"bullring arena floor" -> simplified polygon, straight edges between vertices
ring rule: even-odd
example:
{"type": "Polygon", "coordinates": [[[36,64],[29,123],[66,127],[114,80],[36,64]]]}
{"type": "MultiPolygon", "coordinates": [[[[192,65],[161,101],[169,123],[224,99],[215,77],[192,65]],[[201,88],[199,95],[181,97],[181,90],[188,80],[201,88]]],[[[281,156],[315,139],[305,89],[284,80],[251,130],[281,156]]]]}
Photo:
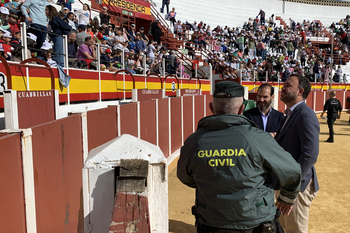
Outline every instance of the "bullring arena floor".
{"type": "MultiPolygon", "coordinates": [[[[346,233],[350,231],[350,223],[349,219],[350,213],[350,183],[349,179],[350,171],[350,125],[346,124],[349,118],[349,114],[343,112],[341,119],[336,121],[334,126],[335,134],[335,143],[328,143],[324,142],[328,137],[328,127],[325,119],[319,119],[320,125],[320,153],[316,164],[316,168],[320,184],[320,190],[313,202],[311,208],[309,224],[309,233],[346,233]]],[[[195,233],[194,218],[191,214],[190,209],[194,202],[194,189],[189,188],[181,183],[176,177],[176,167],[177,161],[174,161],[169,167],[169,232],[174,233],[195,233]]]]}

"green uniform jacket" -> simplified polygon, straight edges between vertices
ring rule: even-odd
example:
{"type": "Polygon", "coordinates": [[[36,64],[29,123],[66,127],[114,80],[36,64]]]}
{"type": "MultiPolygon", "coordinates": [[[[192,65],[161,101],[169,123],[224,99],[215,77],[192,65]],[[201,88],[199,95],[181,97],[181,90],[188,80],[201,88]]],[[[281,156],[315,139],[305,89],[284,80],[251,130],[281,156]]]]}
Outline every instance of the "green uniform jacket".
{"type": "Polygon", "coordinates": [[[213,227],[235,229],[248,229],[256,227],[262,222],[271,221],[277,212],[274,203],[274,191],[269,182],[271,172],[276,176],[282,185],[280,203],[292,204],[296,198],[300,189],[301,171],[300,166],[289,153],[279,146],[271,135],[261,130],[257,126],[242,115],[226,114],[206,117],[199,122],[197,131],[187,138],[182,148],[177,168],[177,175],[181,182],[190,187],[196,188],[196,205],[198,217],[198,221],[205,225],[213,227]]]}

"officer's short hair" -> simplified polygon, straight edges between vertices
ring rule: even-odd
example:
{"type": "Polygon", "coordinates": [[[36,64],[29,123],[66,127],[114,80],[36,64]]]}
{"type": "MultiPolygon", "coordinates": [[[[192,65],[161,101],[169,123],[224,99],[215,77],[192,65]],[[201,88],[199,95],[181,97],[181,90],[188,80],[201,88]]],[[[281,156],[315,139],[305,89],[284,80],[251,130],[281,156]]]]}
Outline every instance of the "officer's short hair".
{"type": "Polygon", "coordinates": [[[215,115],[221,115],[229,113],[230,114],[238,114],[238,112],[243,103],[243,97],[225,98],[218,98],[214,97],[212,103],[213,111],[215,115]]]}

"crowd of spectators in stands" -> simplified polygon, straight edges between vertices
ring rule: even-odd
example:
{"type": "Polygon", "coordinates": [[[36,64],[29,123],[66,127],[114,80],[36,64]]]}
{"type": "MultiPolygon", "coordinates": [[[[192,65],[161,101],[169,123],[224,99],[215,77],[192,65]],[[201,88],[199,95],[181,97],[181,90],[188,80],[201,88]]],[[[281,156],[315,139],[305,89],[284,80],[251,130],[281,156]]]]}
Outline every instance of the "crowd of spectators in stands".
{"type": "MultiPolygon", "coordinates": [[[[164,57],[167,61],[165,71],[172,74],[180,73],[180,60],[176,58],[175,51],[169,51],[160,44],[162,33],[157,20],[150,25],[153,39],[149,39],[144,27],[140,27],[138,31],[135,24],[131,24],[129,29],[116,26],[110,22],[110,16],[105,6],[99,16],[91,19],[89,5],[83,4],[82,9],[75,9],[71,11],[69,2],[61,1],[57,2],[62,8],[59,12],[54,4],[47,1],[39,0],[26,0],[24,3],[17,0],[12,3],[8,2],[0,7],[0,35],[1,39],[0,48],[0,54],[4,56],[7,60],[17,61],[21,61],[22,57],[21,34],[21,27],[20,22],[26,22],[28,26],[28,32],[27,37],[29,52],[29,58],[33,56],[46,61],[50,66],[64,66],[64,48],[63,44],[64,40],[63,35],[67,35],[68,47],[68,63],[70,67],[78,68],[97,69],[98,60],[97,56],[100,56],[101,69],[113,71],[124,68],[134,74],[140,74],[153,72],[158,73],[163,73],[161,62],[164,57]],[[124,53],[124,65],[122,59],[124,53]]],[[[183,77],[189,77],[184,73],[183,77]]]]}
{"type": "MultiPolygon", "coordinates": [[[[194,56],[194,47],[200,47],[208,51],[209,57],[208,62],[212,62],[214,69],[220,73],[224,73],[224,78],[234,78],[241,75],[244,80],[251,80],[255,79],[266,80],[279,80],[283,81],[287,79],[291,73],[296,72],[307,76],[311,81],[326,82],[330,82],[330,78],[337,82],[344,80],[343,73],[341,68],[343,55],[347,50],[347,39],[349,35],[347,31],[338,30],[339,37],[345,46],[335,46],[333,53],[335,58],[333,66],[334,72],[331,78],[331,49],[326,47],[322,48],[314,47],[311,42],[307,37],[326,37],[327,31],[323,25],[317,21],[307,21],[299,22],[289,19],[290,24],[285,27],[277,25],[273,14],[267,19],[265,19],[265,11],[261,10],[256,17],[251,18],[240,27],[222,27],[218,26],[213,29],[203,21],[191,23],[178,20],[174,28],[174,33],[181,39],[187,41],[186,46],[189,55],[194,56]],[[220,63],[211,61],[222,61],[220,63]]],[[[344,20],[344,25],[348,25],[349,17],[344,20]]]]}
{"type": "MultiPolygon", "coordinates": [[[[31,54],[46,61],[51,65],[64,66],[63,35],[68,35],[68,62],[70,67],[80,68],[97,69],[97,56],[100,56],[101,68],[111,71],[124,68],[135,74],[150,73],[162,73],[162,59],[166,58],[167,63],[164,71],[171,74],[181,73],[188,78],[186,71],[173,51],[169,51],[161,43],[162,32],[157,18],[150,26],[148,35],[142,26],[137,30],[135,24],[131,24],[129,29],[116,26],[111,22],[107,7],[103,7],[102,11],[98,17],[91,18],[89,5],[84,4],[82,8],[71,10],[69,2],[58,2],[63,8],[58,12],[51,2],[40,0],[27,0],[23,3],[19,0],[15,0],[0,7],[0,32],[1,40],[0,53],[8,60],[19,61],[21,57],[21,28],[19,22],[26,22],[29,26],[28,41],[31,54]],[[149,40],[149,35],[153,35],[153,40],[149,40]],[[125,63],[122,64],[123,53],[125,63]]],[[[321,49],[313,47],[311,41],[306,39],[307,36],[318,36],[325,37],[327,32],[321,23],[314,21],[307,21],[299,22],[289,19],[290,25],[284,28],[276,23],[274,15],[267,18],[265,12],[261,9],[255,17],[251,18],[241,26],[237,27],[219,26],[213,28],[202,21],[190,23],[186,21],[176,20],[175,7],[168,13],[166,18],[172,22],[174,31],[179,40],[183,40],[191,60],[197,60],[193,64],[200,65],[195,55],[195,50],[200,48],[207,51],[206,62],[211,63],[215,72],[223,73],[225,78],[234,78],[241,75],[244,80],[260,79],[279,80],[283,81],[288,78],[291,73],[297,72],[306,76],[312,81],[329,82],[331,77],[335,81],[343,81],[343,76],[341,68],[343,53],[347,51],[350,20],[348,15],[342,22],[330,25],[339,39],[339,44],[333,52],[337,55],[338,66],[331,67],[330,48],[321,49]],[[330,77],[332,67],[335,71],[335,75],[330,77]]],[[[187,73],[193,72],[193,67],[187,73]]]]}

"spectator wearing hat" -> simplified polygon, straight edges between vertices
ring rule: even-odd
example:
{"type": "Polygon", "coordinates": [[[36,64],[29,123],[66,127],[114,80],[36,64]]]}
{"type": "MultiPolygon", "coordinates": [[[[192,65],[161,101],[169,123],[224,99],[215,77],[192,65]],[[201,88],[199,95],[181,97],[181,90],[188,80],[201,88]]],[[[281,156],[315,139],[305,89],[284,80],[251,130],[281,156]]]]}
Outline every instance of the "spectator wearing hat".
{"type": "Polygon", "coordinates": [[[164,8],[166,5],[167,10],[167,14],[169,14],[169,8],[170,0],[162,0],[162,9],[161,7],[160,11],[162,14],[164,12],[164,8]]]}
{"type": "Polygon", "coordinates": [[[136,35],[136,26],[135,24],[131,24],[131,28],[127,31],[127,35],[129,40],[135,41],[136,35]]]}
{"type": "MultiPolygon", "coordinates": [[[[51,4],[47,1],[43,0],[26,0],[21,7],[22,14],[24,15],[32,28],[34,28],[33,33],[36,35],[37,39],[35,48],[40,49],[42,45],[46,38],[47,32],[47,26],[48,20],[45,11],[46,6],[51,4]],[[26,11],[29,10],[29,13],[26,11]],[[39,29],[37,30],[34,29],[39,29]]],[[[40,51],[38,51],[38,52],[38,57],[42,56],[40,51]]]]}
{"type": "Polygon", "coordinates": [[[138,33],[139,33],[141,38],[145,43],[146,45],[149,41],[149,39],[146,35],[145,32],[144,27],[142,27],[140,28],[138,33]]]}
{"type": "Polygon", "coordinates": [[[107,53],[105,52],[107,49],[111,49],[111,48],[108,43],[108,38],[105,36],[104,35],[101,39],[100,49],[100,53],[103,54],[107,53]]]}
{"type": "Polygon", "coordinates": [[[63,43],[63,35],[68,35],[68,34],[71,30],[71,29],[67,23],[62,19],[61,18],[55,7],[48,5],[45,10],[46,15],[49,20],[49,24],[51,27],[52,33],[49,33],[51,41],[54,43],[53,50],[56,53],[52,55],[53,60],[55,60],[59,66],[64,66],[63,43]]]}
{"type": "Polygon", "coordinates": [[[159,44],[160,44],[162,33],[162,32],[159,26],[159,19],[156,19],[151,25],[151,33],[153,36],[154,41],[158,42],[156,43],[159,44]]]}
{"type": "Polygon", "coordinates": [[[51,55],[53,51],[52,46],[48,41],[45,41],[40,49],[45,51],[43,52],[45,59],[44,59],[49,66],[57,66],[57,62],[56,61],[52,59],[51,55]]]}
{"type": "Polygon", "coordinates": [[[11,52],[13,49],[10,43],[10,42],[12,38],[12,36],[10,32],[6,31],[7,32],[3,33],[3,39],[4,43],[2,44],[5,54],[7,54],[7,60],[9,60],[11,56],[11,52]]]}
{"type": "Polygon", "coordinates": [[[16,29],[12,30],[12,32],[13,38],[12,36],[10,43],[13,48],[16,48],[20,46],[21,35],[21,31],[17,29],[16,29]]]}
{"type": "Polygon", "coordinates": [[[65,15],[66,18],[69,12],[70,12],[69,8],[65,7],[64,6],[63,11],[65,15]]]}
{"type": "Polygon", "coordinates": [[[108,9],[105,5],[103,8],[102,6],[102,12],[100,12],[99,17],[100,17],[100,21],[103,26],[103,24],[107,25],[109,24],[110,18],[108,11],[108,9]]]}
{"type": "Polygon", "coordinates": [[[115,33],[111,24],[110,23],[107,27],[106,32],[103,34],[105,35],[109,38],[114,38],[115,34],[115,33]]]}
{"type": "Polygon", "coordinates": [[[116,72],[118,69],[111,64],[114,64],[115,63],[115,59],[112,57],[112,53],[111,48],[110,50],[109,48],[105,50],[105,53],[103,59],[102,58],[102,54],[101,57],[101,64],[104,64],[106,66],[107,70],[112,72],[116,72]]]}
{"type": "Polygon", "coordinates": [[[5,30],[6,30],[10,28],[10,24],[9,26],[8,21],[9,10],[5,7],[1,6],[3,7],[0,7],[0,14],[1,12],[0,23],[1,24],[0,27],[5,30]]]}

